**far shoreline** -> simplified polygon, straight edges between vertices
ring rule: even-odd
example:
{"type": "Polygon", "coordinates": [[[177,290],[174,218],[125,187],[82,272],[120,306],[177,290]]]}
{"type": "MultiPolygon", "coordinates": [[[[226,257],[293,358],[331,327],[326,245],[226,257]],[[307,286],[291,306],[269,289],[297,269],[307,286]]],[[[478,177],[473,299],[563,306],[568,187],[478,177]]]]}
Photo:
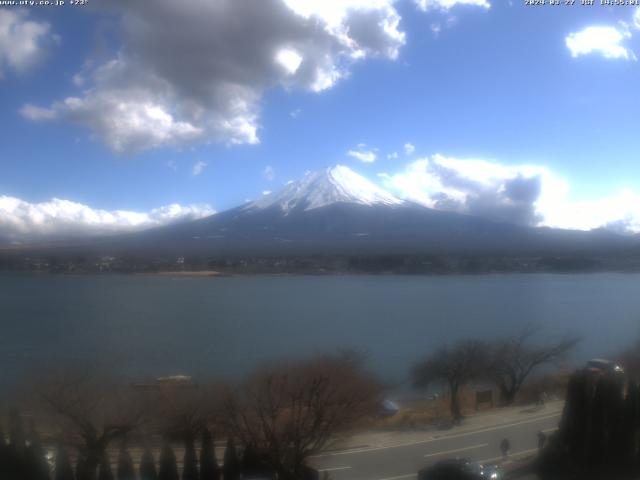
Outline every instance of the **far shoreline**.
{"type": "Polygon", "coordinates": [[[169,271],[147,272],[142,273],[143,275],[158,276],[187,277],[227,277],[232,276],[232,274],[218,271],[208,270],[201,271],[169,271]]]}

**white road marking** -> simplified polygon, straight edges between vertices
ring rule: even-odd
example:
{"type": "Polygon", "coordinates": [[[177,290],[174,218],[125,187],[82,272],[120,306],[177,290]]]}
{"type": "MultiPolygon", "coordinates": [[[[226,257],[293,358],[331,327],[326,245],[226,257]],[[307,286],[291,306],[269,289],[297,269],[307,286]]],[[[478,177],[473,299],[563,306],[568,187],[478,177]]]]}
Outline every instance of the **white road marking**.
{"type": "MultiPolygon", "coordinates": [[[[376,480],[398,480],[412,478],[416,478],[417,473],[408,474],[378,479],[376,480]]],[[[538,450],[537,448],[533,448],[515,453],[511,455],[511,457],[524,455],[538,450]]],[[[501,456],[482,460],[478,462],[482,464],[502,459],[504,457],[501,456]]]]}
{"type": "MultiPolygon", "coordinates": [[[[513,453],[508,456],[507,459],[515,457],[517,457],[538,451],[538,448],[531,448],[533,449],[529,449],[518,452],[513,453]]],[[[499,456],[490,458],[486,459],[480,460],[477,462],[483,464],[490,462],[493,462],[505,458],[502,456],[499,456]]]]}
{"type": "MultiPolygon", "coordinates": [[[[456,438],[492,431],[509,428],[515,426],[531,423],[548,419],[561,416],[561,412],[555,413],[509,424],[505,424],[457,434],[449,435],[444,435],[440,437],[417,441],[377,447],[369,447],[316,455],[310,458],[318,458],[370,452],[417,445],[456,438]]],[[[384,480],[388,479],[380,479],[384,480]]]]}
{"type": "Polygon", "coordinates": [[[472,446],[454,449],[448,450],[446,451],[436,452],[424,455],[425,458],[430,457],[442,455],[459,452],[469,450],[476,449],[488,446],[490,444],[486,443],[482,443],[484,444],[480,444],[472,446]]]}
{"type": "Polygon", "coordinates": [[[351,469],[353,467],[349,466],[342,466],[340,467],[335,467],[318,469],[319,472],[327,472],[343,470],[351,469]]]}
{"type": "Polygon", "coordinates": [[[410,473],[412,474],[401,475],[399,476],[387,477],[377,480],[396,480],[408,478],[415,478],[417,475],[417,473],[410,473]]]}

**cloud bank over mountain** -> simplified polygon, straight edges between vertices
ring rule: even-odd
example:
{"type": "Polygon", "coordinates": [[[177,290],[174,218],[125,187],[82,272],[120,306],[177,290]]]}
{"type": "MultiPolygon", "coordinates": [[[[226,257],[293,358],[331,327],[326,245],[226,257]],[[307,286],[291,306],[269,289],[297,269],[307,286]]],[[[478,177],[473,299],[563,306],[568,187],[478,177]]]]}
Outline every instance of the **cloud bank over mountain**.
{"type": "MultiPolygon", "coordinates": [[[[640,233],[640,194],[629,189],[622,189],[608,196],[589,200],[574,200],[571,196],[569,183],[545,167],[538,165],[510,165],[479,159],[462,159],[437,154],[412,161],[395,173],[379,173],[378,178],[384,189],[344,165],[308,174],[297,181],[288,183],[278,191],[265,190],[261,199],[252,204],[260,209],[278,204],[285,212],[300,204],[313,209],[332,201],[341,201],[369,205],[378,202],[393,205],[402,203],[399,199],[409,200],[433,209],[466,214],[496,221],[528,226],[584,230],[603,228],[622,234],[640,233]]],[[[83,237],[136,231],[177,222],[199,219],[214,214],[215,210],[209,205],[168,205],[145,212],[97,209],[80,203],[55,198],[47,202],[31,203],[14,197],[0,196],[0,240],[16,243],[38,241],[45,239],[83,237]]]]}
{"type": "Polygon", "coordinates": [[[147,212],[120,210],[111,211],[93,208],[76,202],[54,198],[47,202],[31,203],[11,196],[0,196],[0,238],[9,243],[19,243],[83,237],[137,231],[181,221],[198,219],[216,213],[210,205],[186,205],[172,204],[153,209],[147,212]]]}
{"type": "Polygon", "coordinates": [[[609,196],[580,201],[572,199],[569,182],[560,177],[544,166],[536,165],[509,165],[481,159],[460,159],[436,154],[410,163],[401,171],[393,174],[381,173],[379,177],[387,188],[403,198],[415,201],[431,208],[473,215],[498,221],[530,226],[545,226],[557,228],[585,230],[604,228],[624,234],[640,232],[640,194],[628,189],[622,189],[609,196]]]}

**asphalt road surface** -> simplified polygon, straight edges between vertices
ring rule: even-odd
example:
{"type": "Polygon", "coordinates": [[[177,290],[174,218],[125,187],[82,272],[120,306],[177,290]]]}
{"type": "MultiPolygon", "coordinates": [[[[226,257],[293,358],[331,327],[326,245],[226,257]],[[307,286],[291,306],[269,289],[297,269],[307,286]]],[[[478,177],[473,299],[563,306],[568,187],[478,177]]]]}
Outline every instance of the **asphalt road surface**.
{"type": "Polygon", "coordinates": [[[512,410],[471,418],[463,425],[445,432],[432,431],[421,434],[411,434],[401,435],[391,435],[386,445],[379,434],[371,434],[379,443],[320,455],[313,458],[313,463],[319,470],[329,472],[331,480],[409,480],[416,479],[418,470],[443,459],[459,457],[487,463],[503,461],[499,446],[504,437],[509,440],[511,447],[510,459],[536,454],[537,448],[537,432],[542,431],[548,434],[556,430],[561,413],[561,402],[540,410],[512,410]]]}

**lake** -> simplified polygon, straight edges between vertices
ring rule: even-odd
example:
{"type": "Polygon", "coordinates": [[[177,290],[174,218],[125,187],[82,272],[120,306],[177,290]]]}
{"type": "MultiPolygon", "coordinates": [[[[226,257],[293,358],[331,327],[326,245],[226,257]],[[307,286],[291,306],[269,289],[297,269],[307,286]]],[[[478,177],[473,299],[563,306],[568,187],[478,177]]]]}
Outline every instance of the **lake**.
{"type": "Polygon", "coordinates": [[[279,358],[355,347],[369,352],[369,367],[389,381],[406,380],[411,364],[443,343],[466,337],[488,339],[514,332],[531,321],[543,326],[543,336],[554,337],[570,332],[585,335],[573,361],[609,354],[634,342],[640,333],[640,274],[581,274],[575,275],[519,274],[467,276],[250,276],[210,278],[184,278],[137,275],[66,275],[4,273],[0,275],[0,383],[9,386],[32,368],[63,362],[105,362],[132,378],[182,373],[200,377],[237,378],[264,362],[279,358]]]}

